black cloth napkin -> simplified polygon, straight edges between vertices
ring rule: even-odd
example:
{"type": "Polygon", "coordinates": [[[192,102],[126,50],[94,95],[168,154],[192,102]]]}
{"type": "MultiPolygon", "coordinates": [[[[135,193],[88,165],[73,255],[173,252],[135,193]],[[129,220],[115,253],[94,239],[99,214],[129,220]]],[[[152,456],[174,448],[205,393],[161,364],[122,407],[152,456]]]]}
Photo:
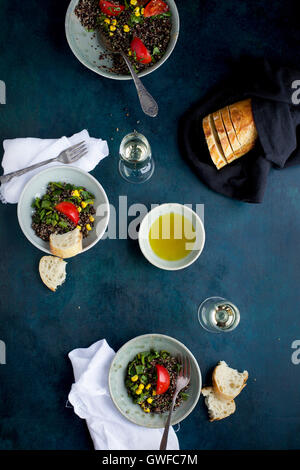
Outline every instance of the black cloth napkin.
{"type": "Polygon", "coordinates": [[[179,144],[182,155],[192,166],[195,172],[205,184],[215,191],[232,198],[251,203],[258,203],[262,202],[269,172],[272,167],[279,168],[300,164],[300,148],[297,137],[297,127],[300,122],[300,72],[286,67],[277,67],[265,61],[252,61],[247,59],[246,63],[240,63],[238,70],[234,72],[232,77],[204,100],[188,110],[180,120],[179,129],[179,144]],[[252,97],[253,114],[259,137],[255,148],[246,155],[219,170],[216,169],[210,157],[202,127],[202,120],[206,115],[234,102],[252,97]]]}

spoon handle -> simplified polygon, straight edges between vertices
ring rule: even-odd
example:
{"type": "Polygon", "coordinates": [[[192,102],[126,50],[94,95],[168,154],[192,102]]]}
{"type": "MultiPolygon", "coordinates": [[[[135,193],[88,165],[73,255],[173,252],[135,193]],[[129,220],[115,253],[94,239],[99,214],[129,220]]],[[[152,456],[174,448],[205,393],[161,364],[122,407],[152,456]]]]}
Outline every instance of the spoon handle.
{"type": "Polygon", "coordinates": [[[141,106],[145,114],[151,117],[156,117],[158,113],[158,105],[154,99],[146,89],[137,75],[134,70],[130,62],[125,53],[121,53],[123,58],[126,63],[131,74],[136,87],[141,106]]]}

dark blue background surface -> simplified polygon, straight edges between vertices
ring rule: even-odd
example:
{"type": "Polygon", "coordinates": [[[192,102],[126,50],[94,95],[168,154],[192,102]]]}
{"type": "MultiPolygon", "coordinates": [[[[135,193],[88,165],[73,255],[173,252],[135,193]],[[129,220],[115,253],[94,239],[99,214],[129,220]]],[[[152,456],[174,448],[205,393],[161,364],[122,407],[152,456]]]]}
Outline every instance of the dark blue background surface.
{"type": "Polygon", "coordinates": [[[154,121],[140,112],[133,84],[101,78],[83,67],[69,51],[64,32],[64,17],[68,2],[60,0],[28,0],[21,2],[2,0],[0,31],[0,78],[7,84],[7,104],[0,109],[0,139],[25,136],[60,137],[87,128],[91,135],[108,139],[111,153],[93,172],[106,189],[110,202],[117,206],[119,195],[128,195],[128,204],[139,202],[147,204],[169,202],[205,204],[205,223],[207,239],[203,254],[193,266],[180,272],[167,272],[156,269],[143,258],[136,242],[125,240],[105,240],[86,253],[69,261],[67,283],[54,294],[40,282],[37,268],[41,253],[24,239],[18,225],[15,205],[0,205],[1,286],[0,309],[0,338],[7,344],[7,364],[0,366],[0,449],[90,449],[92,445],[85,424],[65,404],[73,377],[67,353],[75,347],[86,347],[104,336],[115,350],[132,337],[149,332],[158,332],[173,336],[185,343],[198,359],[205,381],[216,362],[223,359],[239,369],[248,369],[250,376],[247,387],[237,399],[237,412],[227,420],[210,424],[201,399],[195,410],[182,424],[178,435],[182,449],[284,449],[300,447],[300,367],[291,363],[291,341],[300,339],[299,300],[300,167],[271,172],[263,205],[249,205],[227,199],[207,189],[196,177],[179,155],[177,143],[177,126],[179,118],[185,110],[224,78],[242,55],[265,57],[283,64],[299,66],[300,32],[294,2],[248,0],[244,1],[178,0],[181,23],[181,31],[177,47],[168,62],[144,81],[159,102],[160,114],[154,121]],[[136,127],[149,138],[157,164],[154,176],[144,185],[130,186],[117,173],[118,147],[122,136],[136,127]],[[208,334],[198,325],[196,315],[198,303],[210,295],[221,295],[233,300],[241,309],[241,325],[232,333],[224,336],[208,334]],[[130,117],[126,116],[125,106],[129,108],[130,117]]]}

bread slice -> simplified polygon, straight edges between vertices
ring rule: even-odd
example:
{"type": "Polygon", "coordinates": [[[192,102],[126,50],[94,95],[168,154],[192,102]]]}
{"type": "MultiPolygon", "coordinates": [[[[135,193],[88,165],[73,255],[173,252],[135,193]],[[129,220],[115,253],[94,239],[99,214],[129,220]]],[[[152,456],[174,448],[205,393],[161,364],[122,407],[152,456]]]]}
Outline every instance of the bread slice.
{"type": "Polygon", "coordinates": [[[221,115],[227,135],[233,151],[232,155],[227,159],[228,163],[230,163],[243,155],[244,155],[243,151],[239,142],[236,136],[236,134],[232,124],[229,111],[229,107],[226,107],[220,110],[221,115]]]}
{"type": "Polygon", "coordinates": [[[209,420],[212,422],[216,420],[220,420],[225,418],[233,414],[236,410],[236,406],[234,400],[223,400],[218,397],[214,391],[213,387],[205,387],[202,389],[202,393],[205,398],[205,403],[208,409],[209,416],[209,420]]]}
{"type": "Polygon", "coordinates": [[[228,136],[225,129],[224,124],[222,120],[220,111],[216,111],[218,112],[213,113],[213,117],[215,126],[222,148],[224,154],[227,161],[232,157],[233,151],[233,150],[229,141],[228,136]]]}
{"type": "Polygon", "coordinates": [[[233,104],[229,106],[229,112],[232,124],[236,134],[236,136],[243,152],[246,153],[251,150],[254,146],[257,138],[257,131],[254,120],[252,109],[251,99],[247,99],[233,104]]]}
{"type": "Polygon", "coordinates": [[[203,129],[206,140],[210,154],[211,158],[217,169],[219,169],[226,165],[227,163],[221,144],[219,140],[217,132],[215,128],[214,121],[211,114],[205,117],[202,122],[203,129]]]}
{"type": "Polygon", "coordinates": [[[236,370],[231,368],[227,365],[225,361],[220,361],[213,371],[212,378],[213,388],[215,393],[220,399],[227,400],[233,400],[241,391],[246,385],[246,382],[248,378],[248,373],[249,372],[245,371],[241,373],[236,370]]]}
{"type": "Polygon", "coordinates": [[[57,287],[61,285],[65,281],[66,277],[66,262],[60,258],[52,256],[44,256],[40,259],[39,266],[39,272],[42,280],[47,287],[52,291],[56,291],[57,287]]]}
{"type": "Polygon", "coordinates": [[[50,250],[52,254],[61,258],[68,258],[72,257],[76,255],[82,251],[82,234],[79,229],[75,228],[75,229],[66,233],[62,234],[50,234],[50,250]]]}

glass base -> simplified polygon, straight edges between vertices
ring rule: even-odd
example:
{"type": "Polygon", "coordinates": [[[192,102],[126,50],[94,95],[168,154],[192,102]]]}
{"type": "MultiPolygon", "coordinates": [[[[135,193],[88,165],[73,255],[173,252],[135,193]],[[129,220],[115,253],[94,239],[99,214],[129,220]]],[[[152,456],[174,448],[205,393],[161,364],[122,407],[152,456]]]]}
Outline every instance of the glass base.
{"type": "Polygon", "coordinates": [[[209,320],[209,312],[217,302],[224,302],[225,299],[220,297],[210,297],[203,301],[200,305],[198,309],[198,319],[201,326],[206,330],[210,332],[217,333],[221,333],[221,331],[212,326],[209,320]]]}
{"type": "Polygon", "coordinates": [[[240,319],[240,314],[238,308],[231,302],[221,297],[210,297],[202,302],[198,309],[198,319],[201,326],[206,330],[213,333],[224,333],[232,331],[238,326],[240,319]]]}
{"type": "Polygon", "coordinates": [[[145,167],[138,169],[134,169],[130,168],[126,165],[124,163],[121,159],[119,162],[119,171],[121,176],[127,181],[131,183],[143,183],[150,179],[153,174],[155,168],[155,164],[153,159],[152,157],[150,161],[145,167]]]}

